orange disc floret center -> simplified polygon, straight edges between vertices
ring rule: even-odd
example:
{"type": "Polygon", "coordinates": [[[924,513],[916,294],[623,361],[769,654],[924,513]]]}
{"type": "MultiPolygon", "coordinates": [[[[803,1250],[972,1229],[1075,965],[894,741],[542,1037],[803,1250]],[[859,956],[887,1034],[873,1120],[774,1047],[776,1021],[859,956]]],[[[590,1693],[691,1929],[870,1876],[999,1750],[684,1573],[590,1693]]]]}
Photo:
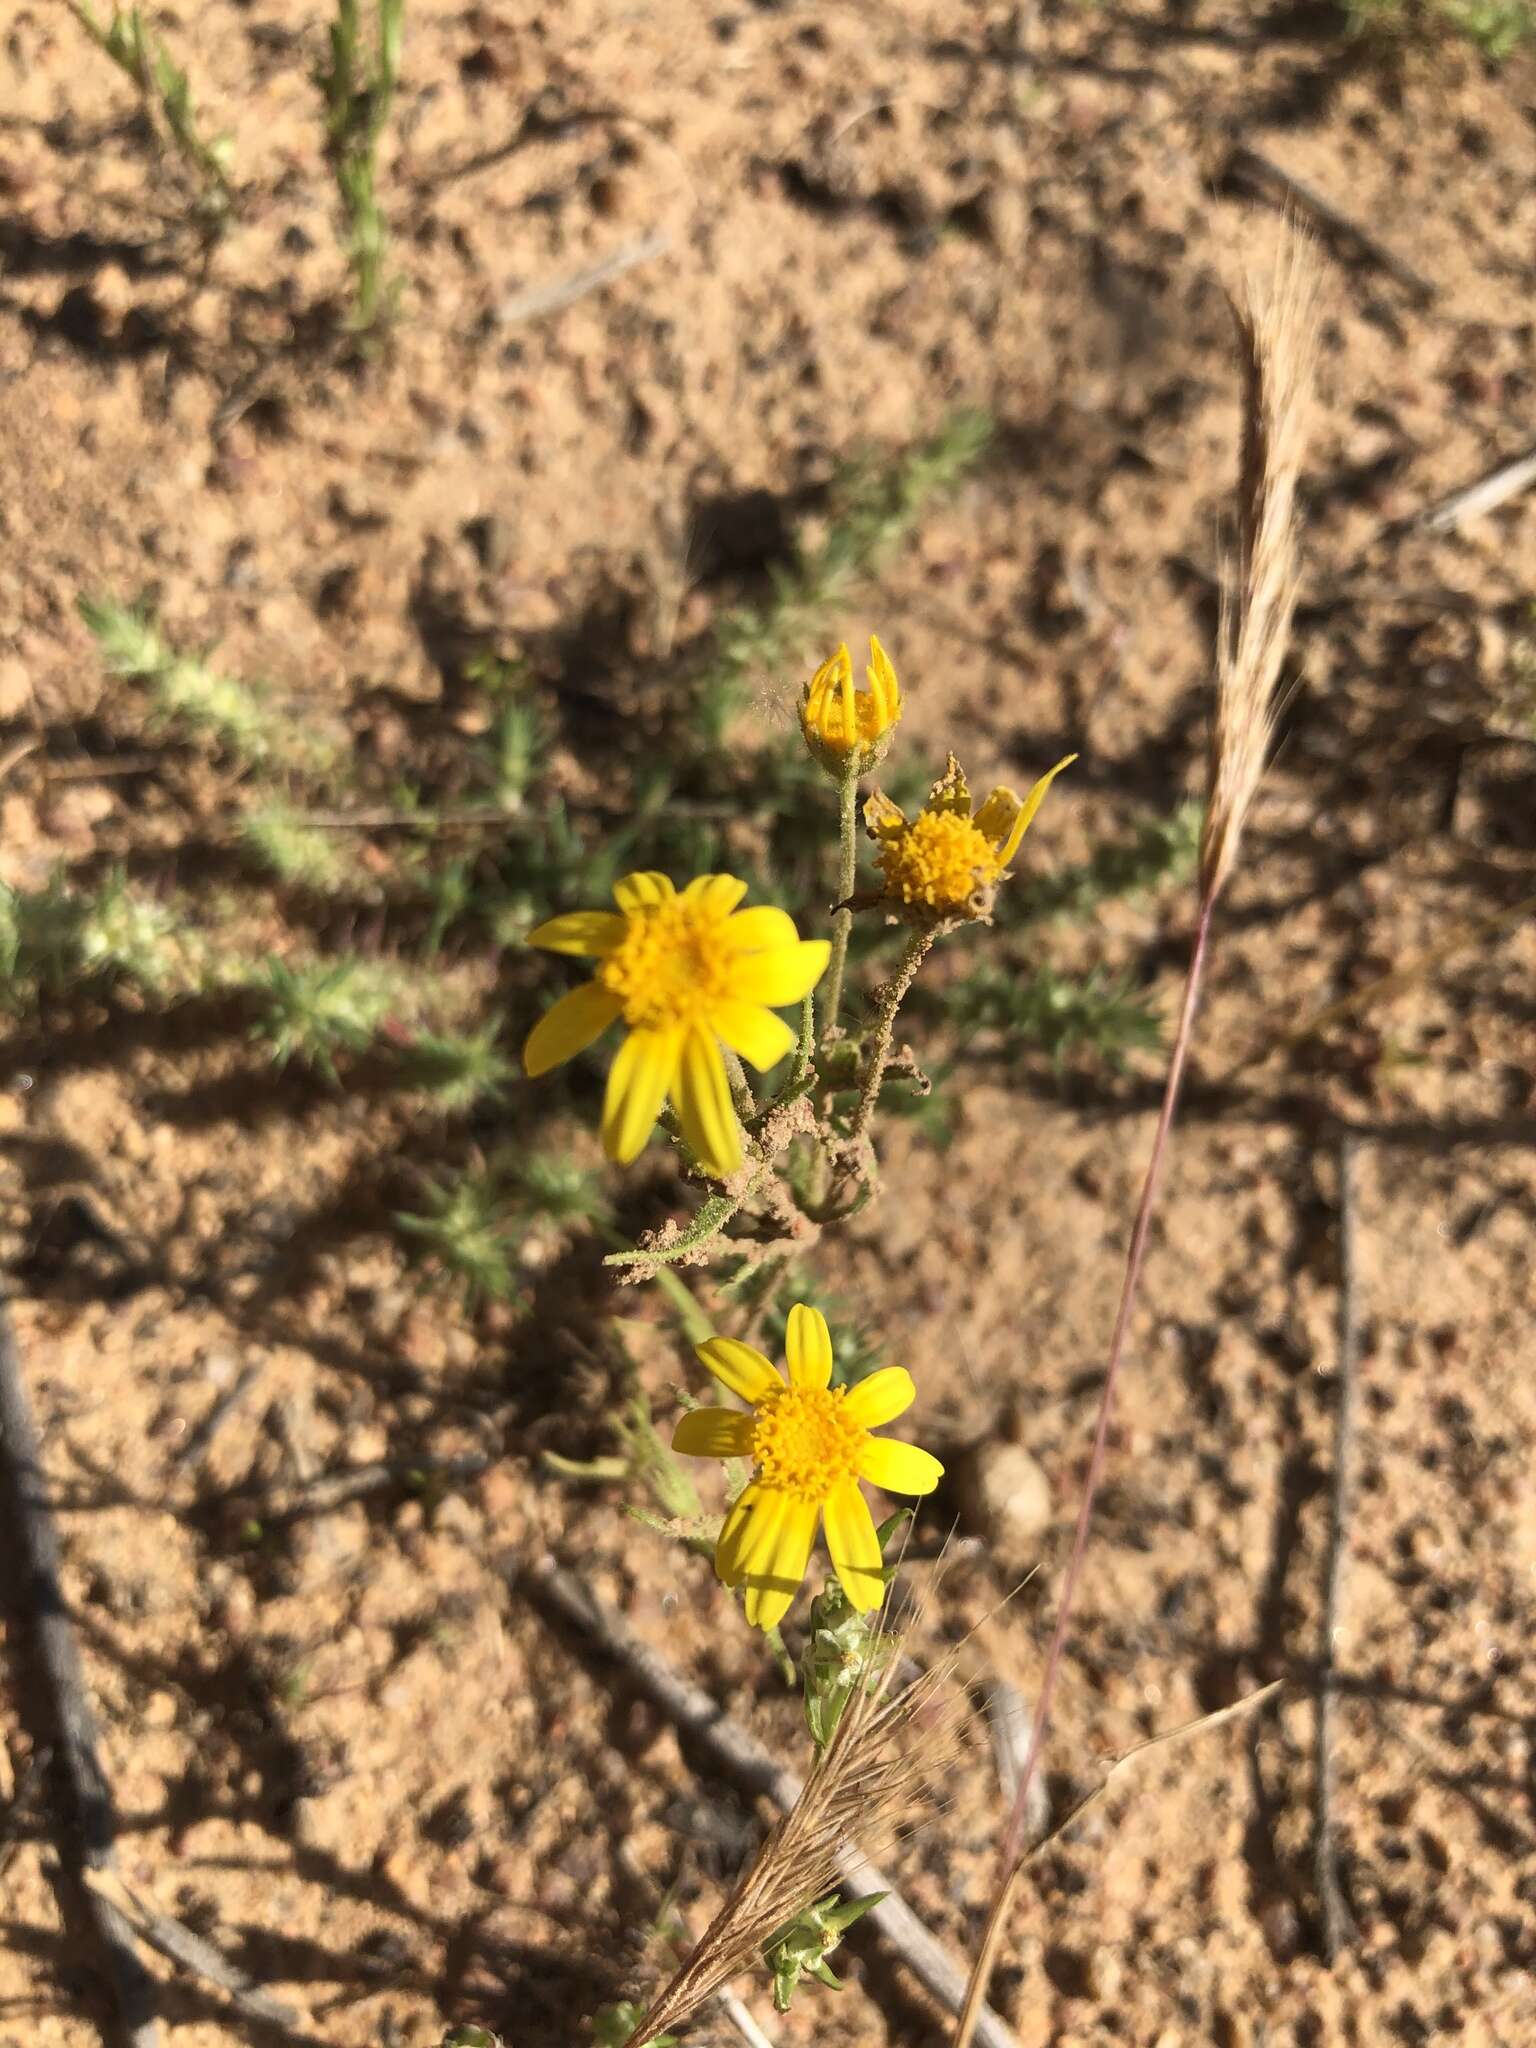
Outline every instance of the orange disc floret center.
{"type": "Polygon", "coordinates": [[[925,811],[879,847],[877,858],[885,876],[887,893],[905,902],[939,908],[964,906],[977,890],[996,884],[1002,871],[997,851],[972,820],[951,811],[925,811]]]}
{"type": "Polygon", "coordinates": [[[598,966],[597,981],[622,1003],[624,1020],[631,1029],[670,1029],[707,1021],[712,1005],[729,996],[734,953],[725,933],[725,921],[680,900],[647,906],[628,914],[625,936],[598,966]]]}
{"type": "Polygon", "coordinates": [[[808,1501],[822,1502],[839,1483],[857,1477],[859,1453],[868,1433],[847,1413],[844,1388],[826,1389],[786,1387],[766,1394],[757,1405],[752,1451],[759,1479],[765,1484],[793,1493],[808,1501]]]}

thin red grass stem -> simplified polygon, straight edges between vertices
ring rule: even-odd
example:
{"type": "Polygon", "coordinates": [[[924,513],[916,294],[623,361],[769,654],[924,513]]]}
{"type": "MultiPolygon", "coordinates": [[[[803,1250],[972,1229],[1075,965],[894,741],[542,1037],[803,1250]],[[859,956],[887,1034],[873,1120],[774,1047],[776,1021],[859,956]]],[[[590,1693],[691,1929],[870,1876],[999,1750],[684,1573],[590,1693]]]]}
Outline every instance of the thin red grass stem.
{"type": "MultiPolygon", "coordinates": [[[[1096,1498],[1104,1469],[1116,1390],[1160,1184],[1161,1174],[1193,1033],[1215,901],[1212,895],[1201,902],[1156,1130],[1131,1237],[1121,1295],[1111,1340],[1090,1458],[1083,1484],[1075,1532],[1033,1717],[1031,1735],[1001,1845],[998,1906],[1011,1902],[1015,1877],[1025,1853],[1029,1795],[1049,1728],[1055,1691],[1089,1541],[1096,1498]]],[[[1003,1931],[1006,1910],[995,1913],[979,1954],[953,2048],[968,2048],[1003,1931]]]]}

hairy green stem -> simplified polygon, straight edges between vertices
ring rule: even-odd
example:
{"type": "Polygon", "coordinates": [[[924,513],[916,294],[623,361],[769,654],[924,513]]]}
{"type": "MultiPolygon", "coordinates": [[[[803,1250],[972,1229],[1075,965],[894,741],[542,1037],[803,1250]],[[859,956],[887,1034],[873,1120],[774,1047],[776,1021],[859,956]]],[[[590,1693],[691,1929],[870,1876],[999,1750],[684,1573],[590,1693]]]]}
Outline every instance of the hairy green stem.
{"type": "Polygon", "coordinates": [[[876,1105],[893,1044],[895,1019],[920,966],[938,935],[947,926],[933,925],[912,932],[897,971],[884,985],[880,993],[878,1014],[865,1076],[849,1137],[849,1146],[857,1146],[864,1138],[876,1105]]]}
{"type": "Polygon", "coordinates": [[[803,998],[799,1042],[795,1052],[789,1080],[784,1097],[793,1096],[803,1085],[809,1072],[814,1046],[814,1012],[812,995],[808,994],[803,998]]]}
{"type": "Polygon", "coordinates": [[[734,1103],[738,1114],[743,1123],[747,1124],[756,1114],[758,1105],[747,1079],[739,1056],[728,1047],[722,1045],[723,1058],[734,1103]]]}
{"type": "MultiPolygon", "coordinates": [[[[840,867],[837,904],[844,907],[853,893],[856,871],[857,802],[858,778],[855,754],[850,759],[838,786],[840,867]]],[[[822,1022],[823,1037],[838,1024],[848,945],[853,915],[851,908],[841,907],[834,912],[831,956],[826,978],[822,1022]]]]}
{"type": "Polygon", "coordinates": [[[608,1266],[630,1267],[638,1266],[655,1268],[681,1262],[692,1253],[715,1238],[759,1184],[766,1167],[759,1167],[740,1194],[721,1193],[709,1196],[701,1205],[692,1221],[675,1239],[660,1247],[631,1249],[606,1255],[603,1263],[608,1266]]]}

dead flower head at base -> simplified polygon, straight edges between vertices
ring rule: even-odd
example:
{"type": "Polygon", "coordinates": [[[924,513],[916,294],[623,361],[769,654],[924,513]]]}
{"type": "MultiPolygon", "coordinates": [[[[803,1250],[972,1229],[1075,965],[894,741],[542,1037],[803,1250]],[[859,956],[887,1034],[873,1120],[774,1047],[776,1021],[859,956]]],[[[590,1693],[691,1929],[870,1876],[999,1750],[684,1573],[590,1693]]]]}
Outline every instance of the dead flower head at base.
{"type": "Polygon", "coordinates": [[[820,1311],[800,1303],[790,1310],[786,1335],[788,1384],[765,1356],[739,1340],[717,1336],[696,1347],[699,1358],[722,1384],[753,1405],[750,1415],[719,1407],[699,1408],[680,1418],[672,1447],[687,1456],[752,1458],[754,1475],[727,1513],[716,1549],[716,1571],[726,1586],[744,1586],[748,1623],[766,1629],[777,1625],[790,1606],[806,1572],[819,1520],[824,1520],[831,1561],[850,1603],[861,1613],[878,1608],[884,1593],[882,1553],[861,1479],[892,1493],[919,1496],[932,1492],[944,1472],[939,1460],[915,1445],[875,1437],[871,1432],[904,1412],[916,1397],[913,1381],[904,1367],[884,1367],[850,1388],[832,1387],[833,1356],[829,1327],[820,1311]]]}
{"type": "Polygon", "coordinates": [[[996,890],[1055,777],[1078,757],[1065,756],[1021,798],[1009,788],[995,788],[975,814],[967,782],[954,754],[949,754],[945,774],[933,786],[925,806],[911,819],[878,789],[865,803],[864,818],[884,880],[882,899],[921,920],[982,919],[990,914],[996,890]]]}

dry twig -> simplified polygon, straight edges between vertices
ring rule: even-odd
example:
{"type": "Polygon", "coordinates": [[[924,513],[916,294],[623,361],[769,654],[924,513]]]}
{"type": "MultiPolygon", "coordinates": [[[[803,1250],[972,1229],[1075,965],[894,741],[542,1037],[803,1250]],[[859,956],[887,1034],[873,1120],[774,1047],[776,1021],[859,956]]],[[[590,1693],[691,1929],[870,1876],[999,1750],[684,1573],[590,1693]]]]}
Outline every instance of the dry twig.
{"type": "Polygon", "coordinates": [[[420,1456],[372,1463],[321,1473],[273,1490],[251,1503],[251,1512],[263,1521],[274,1525],[329,1513],[340,1507],[415,1477],[453,1481],[479,1476],[493,1460],[488,1454],[472,1453],[457,1457],[420,1456]]]}
{"type": "Polygon", "coordinates": [[[177,1456],[176,1463],[183,1471],[197,1471],[205,1460],[219,1431],[252,1391],[264,1370],[264,1360],[248,1360],[231,1383],[215,1400],[203,1418],[188,1435],[177,1456]]]}
{"type": "MultiPolygon", "coordinates": [[[[1017,1687],[1000,1678],[991,1678],[982,1685],[982,1698],[992,1742],[1000,1793],[1006,1806],[1011,1808],[1018,1789],[1033,1732],[1033,1720],[1027,1701],[1017,1687]]],[[[1026,1818],[1026,1839],[1033,1840],[1043,1837],[1049,1823],[1049,1796],[1037,1777],[1031,1789],[1029,1809],[1026,1818]]]]}
{"type": "MultiPolygon", "coordinates": [[[[620,1663],[645,1694],[728,1775],[755,1794],[765,1795],[788,1816],[798,1805],[805,1785],[753,1738],[723,1714],[711,1695],[679,1676],[659,1653],[641,1641],[575,1577],[546,1559],[525,1574],[522,1582],[531,1597],[577,1628],[587,1641],[620,1663]]],[[[872,1925],[935,1999],[952,2012],[958,2012],[965,1992],[964,1972],[891,1885],[890,1878],[849,1845],[838,1848],[833,1875],[851,1895],[884,1890],[889,1895],[869,1913],[865,1924],[872,1925]]],[[[1013,2034],[991,2007],[982,2007],[977,2032],[986,2048],[1017,2048],[1013,2034]]],[[[655,2006],[645,2019],[646,2036],[668,2023],[655,2006]]],[[[922,1702],[907,1694],[908,1710],[922,1702]]],[[[791,1912],[814,1893],[795,1899],[791,1912]]],[[[755,1959],[755,1946],[742,1961],[755,1959]]]]}
{"type": "Polygon", "coordinates": [[[177,1920],[160,1912],[111,1871],[88,1872],[86,1882],[94,1897],[116,1909],[146,1943],[191,1974],[224,1990],[236,2010],[244,2017],[260,2023],[288,2028],[297,2026],[300,2016],[294,2009],[265,1991],[215,1946],[177,1920]]]}
{"type": "Polygon", "coordinates": [[[1437,298],[1437,287],[1371,233],[1341,211],[1313,187],[1248,145],[1239,145],[1228,161],[1226,178],[1251,190],[1277,192],[1283,201],[1312,222],[1322,236],[1357,255],[1399,283],[1420,306],[1427,306],[1437,298]]]}
{"type": "MultiPolygon", "coordinates": [[[[18,1604],[34,1631],[38,1668],[49,1695],[57,1731],[58,1751],[76,1809],[84,1871],[99,1873],[115,1869],[116,1816],[111,1791],[98,1754],[97,1735],[75,1639],[60,1582],[60,1553],[41,1464],[40,1445],[23,1381],[21,1362],[8,1304],[0,1298],[0,1480],[16,1538],[18,1604]]],[[[160,2048],[152,1983],[134,1944],[132,1930],[116,1907],[96,1890],[87,1893],[130,2048],[160,2048]]]]}
{"type": "Polygon", "coordinates": [[[668,251],[673,238],[667,232],[654,232],[626,245],[599,262],[566,277],[540,285],[529,286],[504,298],[497,309],[497,318],[503,325],[526,321],[565,309],[586,295],[603,288],[637,266],[668,251]]]}
{"type": "Polygon", "coordinates": [[[1471,484],[1447,495],[1420,515],[1417,523],[1423,530],[1438,532],[1454,530],[1466,520],[1494,510],[1536,483],[1536,449],[1499,465],[1471,484]]]}
{"type": "Polygon", "coordinates": [[[1346,1130],[1338,1143],[1340,1287],[1338,1333],[1339,1383],[1332,1482],[1329,1544],[1320,1648],[1320,1667],[1316,1722],[1315,1796],[1315,1866],[1327,1959],[1333,1963],[1354,1940],[1354,1922],[1339,1880],[1333,1807],[1337,1776],[1334,1737],[1337,1690],[1335,1652],[1348,1547],[1347,1531],[1353,1484],[1359,1338],[1356,1243],[1357,1138],[1346,1130]]]}

